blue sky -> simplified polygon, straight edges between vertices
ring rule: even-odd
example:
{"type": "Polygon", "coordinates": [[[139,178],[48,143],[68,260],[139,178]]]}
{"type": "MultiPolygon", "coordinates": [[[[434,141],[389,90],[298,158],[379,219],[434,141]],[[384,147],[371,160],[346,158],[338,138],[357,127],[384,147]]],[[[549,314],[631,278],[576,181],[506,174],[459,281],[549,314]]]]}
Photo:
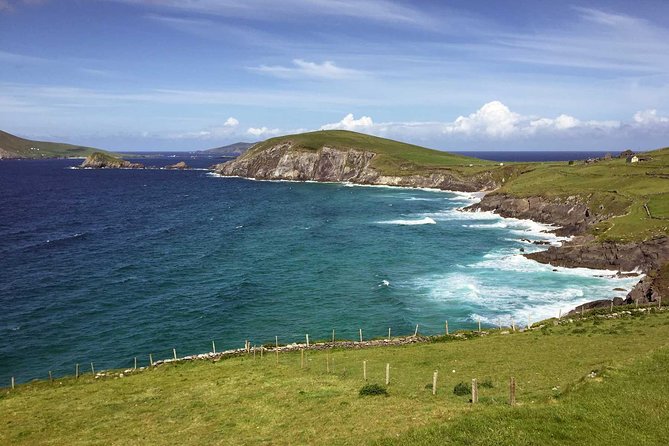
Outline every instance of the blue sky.
{"type": "Polygon", "coordinates": [[[501,150],[505,149],[580,150],[648,149],[669,145],[669,1],[582,1],[573,3],[535,0],[495,1],[287,0],[0,0],[0,129],[31,138],[65,141],[114,149],[151,150],[204,149],[238,141],[254,141],[277,135],[324,128],[349,129],[447,150],[501,150]]]}

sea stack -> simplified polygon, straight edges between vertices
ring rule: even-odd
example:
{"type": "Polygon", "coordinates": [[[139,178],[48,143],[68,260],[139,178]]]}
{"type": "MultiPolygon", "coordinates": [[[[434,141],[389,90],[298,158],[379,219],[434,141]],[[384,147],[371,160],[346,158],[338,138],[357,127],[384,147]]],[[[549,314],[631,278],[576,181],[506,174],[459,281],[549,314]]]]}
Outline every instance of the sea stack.
{"type": "Polygon", "coordinates": [[[89,168],[102,169],[106,168],[111,169],[143,169],[145,166],[139,163],[132,163],[128,161],[109,155],[99,152],[95,152],[87,157],[79,167],[82,168],[89,168]]]}

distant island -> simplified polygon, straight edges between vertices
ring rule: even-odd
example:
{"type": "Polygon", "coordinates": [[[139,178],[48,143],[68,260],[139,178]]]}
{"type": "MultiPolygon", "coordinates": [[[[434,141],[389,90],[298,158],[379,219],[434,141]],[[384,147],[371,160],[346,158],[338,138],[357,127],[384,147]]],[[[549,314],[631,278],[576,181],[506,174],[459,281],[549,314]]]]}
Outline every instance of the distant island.
{"type": "MultiPolygon", "coordinates": [[[[623,299],[616,299],[615,304],[655,302],[669,287],[669,214],[669,147],[637,155],[627,151],[617,158],[608,157],[579,163],[495,163],[348,131],[335,130],[313,132],[273,138],[257,144],[237,159],[213,166],[213,170],[220,175],[272,180],[329,181],[363,184],[437,188],[442,190],[487,192],[480,202],[468,210],[493,211],[503,216],[531,220],[560,226],[559,234],[574,237],[561,246],[525,256],[538,261],[558,266],[644,272],[648,275],[623,299]]],[[[610,301],[589,304],[589,306],[608,305],[610,301]]]]}
{"type": "Polygon", "coordinates": [[[0,130],[0,159],[38,159],[61,158],[82,158],[90,155],[95,152],[111,154],[111,152],[89,147],[62,143],[52,142],[36,141],[22,138],[0,130]]]}
{"type": "Polygon", "coordinates": [[[207,155],[224,156],[234,157],[239,156],[243,154],[250,148],[257,143],[239,142],[235,143],[220,147],[208,149],[201,152],[207,155]]]}

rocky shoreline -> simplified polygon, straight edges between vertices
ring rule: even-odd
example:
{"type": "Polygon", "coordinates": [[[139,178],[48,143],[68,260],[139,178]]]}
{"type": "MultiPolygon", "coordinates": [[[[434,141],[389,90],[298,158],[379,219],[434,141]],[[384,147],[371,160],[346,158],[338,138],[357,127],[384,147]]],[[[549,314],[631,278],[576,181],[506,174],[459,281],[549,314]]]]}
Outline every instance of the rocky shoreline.
{"type": "Polygon", "coordinates": [[[669,237],[661,237],[636,243],[598,242],[592,235],[586,233],[589,227],[612,216],[594,212],[575,197],[569,197],[565,199],[547,199],[540,197],[517,198],[502,194],[487,194],[480,202],[469,207],[468,210],[491,211],[505,217],[526,219],[561,226],[555,233],[572,238],[559,246],[551,246],[547,250],[523,255],[529,259],[554,266],[573,268],[579,267],[593,269],[612,270],[620,273],[633,271],[643,273],[643,277],[624,299],[614,299],[614,305],[655,302],[663,293],[661,281],[658,277],[658,271],[669,262],[669,237]]]}
{"type": "Polygon", "coordinates": [[[429,172],[424,175],[389,176],[382,174],[372,166],[375,152],[350,149],[346,150],[324,147],[316,151],[305,151],[293,148],[290,143],[282,143],[261,152],[212,166],[213,171],[222,176],[269,180],[344,182],[366,185],[378,185],[436,189],[463,192],[484,192],[483,200],[465,209],[469,211],[490,211],[507,218],[525,219],[557,226],[556,235],[572,237],[560,246],[551,246],[547,250],[523,255],[530,259],[555,266],[613,270],[618,272],[633,271],[644,276],[625,299],[616,299],[615,304],[655,302],[664,290],[657,276],[660,269],[669,262],[669,236],[636,243],[599,242],[587,232],[590,227],[614,216],[604,213],[602,209],[591,209],[576,196],[561,198],[549,198],[538,196],[521,198],[493,192],[503,185],[503,180],[486,171],[469,176],[463,176],[454,171],[429,172]]]}

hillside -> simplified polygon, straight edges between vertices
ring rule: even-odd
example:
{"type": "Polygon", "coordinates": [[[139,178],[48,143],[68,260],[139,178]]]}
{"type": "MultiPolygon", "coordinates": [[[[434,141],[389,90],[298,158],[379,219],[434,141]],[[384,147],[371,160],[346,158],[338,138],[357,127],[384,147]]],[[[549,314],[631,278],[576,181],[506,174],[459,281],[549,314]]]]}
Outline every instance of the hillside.
{"type": "Polygon", "coordinates": [[[239,142],[237,143],[231,144],[224,146],[205,150],[202,152],[208,155],[227,156],[239,156],[243,154],[251,147],[256,143],[239,142]]]}
{"type": "Polygon", "coordinates": [[[468,191],[491,190],[499,186],[503,180],[516,174],[517,168],[477,159],[349,131],[336,130],[312,132],[273,138],[257,144],[238,159],[216,166],[215,171],[224,176],[237,176],[261,179],[307,180],[349,182],[364,184],[376,184],[447,189],[468,191]]]}
{"type": "MultiPolygon", "coordinates": [[[[0,390],[0,444],[120,444],[150,441],[154,444],[271,444],[526,445],[590,444],[661,445],[669,443],[665,420],[669,412],[669,311],[628,310],[623,312],[549,321],[531,331],[489,330],[480,335],[470,332],[433,338],[425,343],[396,347],[310,350],[298,352],[274,354],[248,354],[219,361],[201,360],[172,363],[140,370],[118,370],[96,378],[89,370],[78,379],[71,377],[26,384],[0,390]],[[455,395],[455,386],[468,386],[475,377],[479,382],[479,403],[470,403],[470,389],[455,395]],[[364,384],[379,384],[389,396],[359,396],[364,384]],[[509,406],[509,377],[516,378],[516,406],[509,406]],[[433,371],[438,371],[436,395],[432,394],[433,371]],[[390,384],[385,386],[386,363],[390,365],[390,384]],[[367,369],[367,382],[363,377],[363,366],[367,369]]],[[[146,365],[147,358],[140,358],[140,366],[146,365]]]]}
{"type": "Polygon", "coordinates": [[[0,130],[0,159],[32,159],[85,157],[96,151],[101,152],[101,150],[89,147],[61,143],[36,141],[21,138],[0,130]]]}

